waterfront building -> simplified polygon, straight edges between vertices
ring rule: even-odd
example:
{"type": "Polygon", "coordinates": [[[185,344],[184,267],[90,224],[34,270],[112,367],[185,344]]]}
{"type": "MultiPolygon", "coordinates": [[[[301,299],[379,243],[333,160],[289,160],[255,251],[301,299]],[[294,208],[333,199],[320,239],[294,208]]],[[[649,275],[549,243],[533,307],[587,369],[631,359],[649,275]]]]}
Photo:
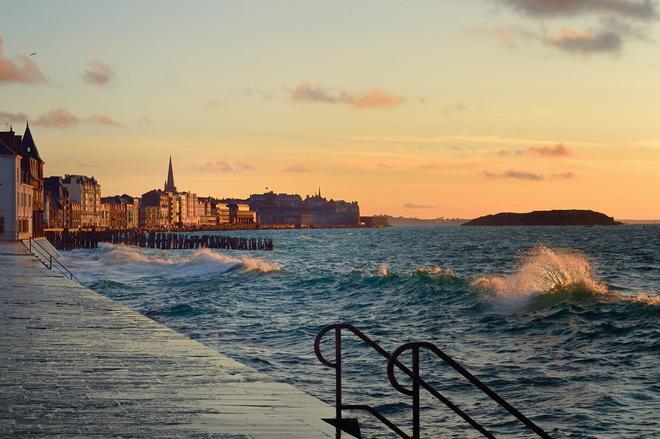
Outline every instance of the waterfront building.
{"type": "Polygon", "coordinates": [[[174,224],[173,219],[175,219],[174,210],[174,203],[173,194],[157,189],[155,189],[141,195],[141,202],[139,208],[139,223],[141,227],[152,228],[169,228],[174,224]]]}
{"type": "Polygon", "coordinates": [[[255,224],[257,221],[257,215],[255,211],[252,211],[247,203],[238,203],[229,201],[231,202],[219,202],[216,204],[217,224],[240,224],[244,225],[249,224],[255,224]]]}
{"type": "Polygon", "coordinates": [[[56,177],[48,177],[44,179],[44,208],[46,228],[53,229],[60,229],[71,228],[71,202],[68,191],[62,182],[62,177],[54,176],[56,177]]]}
{"type": "Polygon", "coordinates": [[[32,185],[34,181],[33,177],[24,165],[28,152],[23,150],[22,139],[10,127],[9,131],[0,132],[0,239],[7,240],[14,240],[25,239],[33,236],[33,203],[34,189],[32,185]]]}
{"type": "Polygon", "coordinates": [[[247,201],[251,210],[256,211],[257,223],[267,225],[295,225],[299,226],[301,224],[302,206],[303,201],[300,195],[284,194],[276,194],[272,191],[262,194],[251,194],[247,201]]]}
{"type": "Polygon", "coordinates": [[[101,201],[101,186],[95,178],[82,175],[74,175],[66,174],[62,182],[68,191],[71,202],[80,204],[80,228],[92,228],[101,227],[103,219],[101,201]]]}
{"type": "Polygon", "coordinates": [[[44,188],[43,184],[44,172],[43,174],[44,162],[40,156],[29,127],[29,123],[26,123],[25,131],[21,141],[21,147],[23,154],[21,165],[23,170],[26,174],[33,191],[32,196],[32,228],[33,226],[32,236],[36,237],[43,236],[45,224],[44,219],[44,188]]]}
{"type": "Polygon", "coordinates": [[[174,182],[173,166],[171,157],[170,156],[168,168],[168,175],[163,187],[163,190],[157,189],[152,190],[142,195],[139,210],[139,224],[144,227],[153,228],[196,227],[200,225],[200,220],[198,210],[199,206],[197,195],[191,192],[178,192],[174,182]]]}
{"type": "Polygon", "coordinates": [[[112,229],[116,229],[137,228],[139,224],[139,198],[133,197],[126,194],[118,195],[101,198],[101,204],[108,213],[108,227],[112,229]]]}
{"type": "Polygon", "coordinates": [[[212,227],[218,225],[217,208],[217,200],[211,197],[197,197],[197,213],[199,220],[199,227],[212,227]]]}
{"type": "Polygon", "coordinates": [[[81,228],[81,204],[71,200],[70,220],[69,218],[70,227],[73,229],[77,229],[81,228]]]}
{"type": "Polygon", "coordinates": [[[304,201],[299,195],[267,193],[251,195],[247,201],[251,209],[256,211],[258,224],[271,225],[294,225],[300,227],[352,227],[360,225],[359,206],[357,202],[350,202],[323,198],[320,191],[316,195],[306,197],[304,201]]]}

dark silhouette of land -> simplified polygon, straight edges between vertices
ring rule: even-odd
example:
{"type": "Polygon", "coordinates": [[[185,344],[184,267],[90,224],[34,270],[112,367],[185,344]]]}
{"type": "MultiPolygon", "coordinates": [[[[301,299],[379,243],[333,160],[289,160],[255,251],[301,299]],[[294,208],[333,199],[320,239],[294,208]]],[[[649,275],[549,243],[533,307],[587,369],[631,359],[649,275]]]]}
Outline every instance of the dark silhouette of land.
{"type": "Polygon", "coordinates": [[[469,221],[463,224],[463,226],[583,226],[606,225],[620,225],[621,223],[602,213],[589,210],[552,210],[548,211],[535,211],[527,213],[501,213],[483,216],[469,221]]]}

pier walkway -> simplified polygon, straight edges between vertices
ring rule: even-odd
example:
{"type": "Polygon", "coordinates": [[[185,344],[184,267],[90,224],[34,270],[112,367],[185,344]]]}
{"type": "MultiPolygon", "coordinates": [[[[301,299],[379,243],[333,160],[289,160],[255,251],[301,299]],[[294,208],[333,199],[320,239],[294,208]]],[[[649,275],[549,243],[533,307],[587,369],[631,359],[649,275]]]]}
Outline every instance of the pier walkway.
{"type": "Polygon", "coordinates": [[[290,385],[275,382],[254,370],[102,296],[47,269],[18,242],[0,242],[0,436],[44,436],[199,437],[255,439],[295,438],[306,439],[334,437],[334,429],[322,421],[321,417],[333,417],[335,409],[290,385]]]}

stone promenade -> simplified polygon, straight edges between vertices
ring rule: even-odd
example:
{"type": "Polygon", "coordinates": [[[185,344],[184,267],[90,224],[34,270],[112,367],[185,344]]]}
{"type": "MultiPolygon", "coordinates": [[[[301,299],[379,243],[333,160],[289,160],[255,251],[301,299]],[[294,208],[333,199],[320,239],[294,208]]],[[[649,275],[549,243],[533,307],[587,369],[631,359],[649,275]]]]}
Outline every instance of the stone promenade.
{"type": "Polygon", "coordinates": [[[334,437],[334,430],[322,421],[321,417],[333,417],[335,410],[315,398],[289,385],[275,382],[251,368],[226,357],[94,292],[47,269],[19,243],[0,242],[0,437],[28,436],[37,437],[56,435],[63,437],[91,436],[252,438],[256,439],[295,438],[307,439],[334,437]]]}

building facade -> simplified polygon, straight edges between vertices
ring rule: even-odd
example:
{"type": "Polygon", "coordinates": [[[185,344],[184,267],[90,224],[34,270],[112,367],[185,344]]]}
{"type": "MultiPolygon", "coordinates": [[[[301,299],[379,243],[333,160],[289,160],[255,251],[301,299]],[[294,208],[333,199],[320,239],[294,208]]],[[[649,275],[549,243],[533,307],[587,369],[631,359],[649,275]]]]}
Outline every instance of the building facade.
{"type": "Polygon", "coordinates": [[[78,227],[85,228],[96,228],[101,227],[103,223],[107,221],[107,214],[102,213],[101,198],[101,186],[95,178],[81,175],[74,175],[66,174],[62,181],[62,183],[68,191],[70,200],[72,204],[77,203],[80,207],[80,223],[78,227]]]}
{"type": "Polygon", "coordinates": [[[107,227],[111,229],[116,229],[137,228],[139,224],[139,198],[133,197],[126,194],[107,197],[101,197],[101,203],[103,210],[107,211],[107,227]]]}
{"type": "Polygon", "coordinates": [[[320,191],[316,194],[302,199],[299,195],[285,194],[276,194],[272,192],[251,195],[247,201],[251,209],[257,213],[257,220],[259,224],[268,225],[292,225],[300,227],[355,227],[360,225],[360,219],[359,206],[357,202],[348,202],[341,200],[325,199],[320,191]]]}
{"type": "Polygon", "coordinates": [[[62,182],[62,177],[48,177],[44,179],[44,208],[46,228],[53,229],[67,229],[72,227],[72,221],[71,202],[68,191],[62,182]]]}
{"type": "Polygon", "coordinates": [[[24,167],[25,158],[20,136],[16,135],[10,127],[10,131],[0,132],[0,239],[7,240],[15,240],[26,239],[33,236],[33,203],[34,189],[32,185],[33,179],[24,167]]]}

